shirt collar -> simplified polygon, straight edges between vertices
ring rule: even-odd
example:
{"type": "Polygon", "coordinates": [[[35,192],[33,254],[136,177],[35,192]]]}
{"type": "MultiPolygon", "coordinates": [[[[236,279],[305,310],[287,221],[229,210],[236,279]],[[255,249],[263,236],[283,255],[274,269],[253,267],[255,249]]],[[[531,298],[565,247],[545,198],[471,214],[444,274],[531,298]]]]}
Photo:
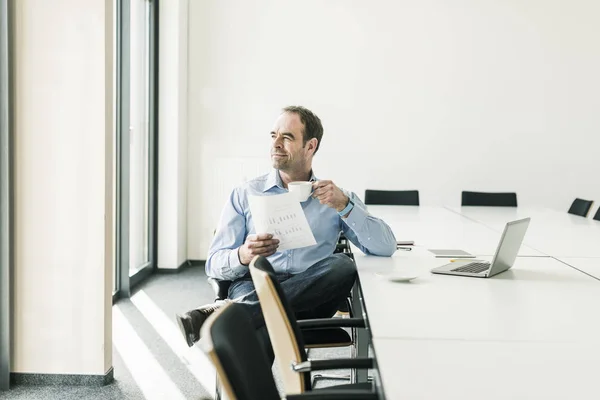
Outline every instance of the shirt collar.
{"type": "MultiPolygon", "coordinates": [[[[285,189],[281,178],[278,169],[272,169],[267,177],[263,188],[263,192],[267,191],[274,187],[279,187],[277,188],[285,189]]],[[[313,182],[318,181],[313,171],[311,171],[311,176],[310,181],[313,182]]]]}

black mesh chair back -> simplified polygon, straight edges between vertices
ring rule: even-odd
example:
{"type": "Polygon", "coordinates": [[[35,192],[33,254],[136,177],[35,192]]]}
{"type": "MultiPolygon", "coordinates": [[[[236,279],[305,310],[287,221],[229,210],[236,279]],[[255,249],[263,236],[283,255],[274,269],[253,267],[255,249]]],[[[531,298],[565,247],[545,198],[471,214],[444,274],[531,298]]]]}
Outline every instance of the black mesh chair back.
{"type": "Polygon", "coordinates": [[[397,191],[375,190],[366,189],[365,194],[365,205],[394,205],[417,206],[419,205],[419,194],[418,190],[397,191]]]}
{"type": "Polygon", "coordinates": [[[488,192],[483,192],[463,191],[461,205],[464,206],[483,206],[506,207],[517,207],[517,194],[513,192],[492,193],[488,192]]]}
{"type": "Polygon", "coordinates": [[[600,221],[600,207],[599,207],[593,218],[595,220],[596,220],[600,221]]]}
{"type": "Polygon", "coordinates": [[[592,206],[593,202],[593,201],[576,198],[573,202],[571,206],[568,211],[568,213],[584,217],[587,217],[588,213],[592,206]]]}
{"type": "Polygon", "coordinates": [[[250,316],[243,305],[234,303],[228,303],[211,316],[203,326],[202,331],[201,347],[214,364],[228,399],[249,400],[257,399],[272,400],[280,398],[272,373],[271,366],[261,344],[257,338],[255,329],[250,316]]]}

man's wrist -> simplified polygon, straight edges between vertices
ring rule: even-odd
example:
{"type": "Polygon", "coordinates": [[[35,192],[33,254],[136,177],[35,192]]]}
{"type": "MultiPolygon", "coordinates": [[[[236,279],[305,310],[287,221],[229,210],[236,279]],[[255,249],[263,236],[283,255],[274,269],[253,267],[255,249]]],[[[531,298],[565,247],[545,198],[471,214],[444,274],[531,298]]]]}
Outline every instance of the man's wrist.
{"type": "Polygon", "coordinates": [[[339,213],[341,213],[344,209],[344,208],[348,207],[348,204],[350,204],[350,197],[347,197],[345,203],[344,201],[344,205],[339,207],[335,207],[335,211],[339,213]]]}
{"type": "Polygon", "coordinates": [[[248,264],[250,263],[246,264],[242,261],[242,260],[240,252],[241,247],[242,246],[238,247],[237,252],[238,259],[241,265],[246,266],[250,265],[248,264]]]}
{"type": "Polygon", "coordinates": [[[346,200],[341,207],[342,208],[335,207],[336,211],[338,213],[344,210],[348,205],[350,201],[351,201],[349,196],[345,196],[346,198],[346,200]]]}
{"type": "Polygon", "coordinates": [[[338,214],[342,217],[343,217],[350,213],[350,211],[354,208],[354,204],[350,198],[348,198],[348,202],[346,206],[342,210],[338,211],[338,214]]]}

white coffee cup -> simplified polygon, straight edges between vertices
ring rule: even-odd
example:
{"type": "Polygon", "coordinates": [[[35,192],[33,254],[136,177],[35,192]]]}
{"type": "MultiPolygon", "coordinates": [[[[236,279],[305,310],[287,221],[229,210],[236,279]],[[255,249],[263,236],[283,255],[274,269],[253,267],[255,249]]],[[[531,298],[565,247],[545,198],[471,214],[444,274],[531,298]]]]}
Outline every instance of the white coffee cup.
{"type": "Polygon", "coordinates": [[[288,183],[288,188],[289,192],[295,195],[299,202],[303,202],[307,200],[310,196],[312,192],[312,182],[308,181],[296,181],[288,183]]]}

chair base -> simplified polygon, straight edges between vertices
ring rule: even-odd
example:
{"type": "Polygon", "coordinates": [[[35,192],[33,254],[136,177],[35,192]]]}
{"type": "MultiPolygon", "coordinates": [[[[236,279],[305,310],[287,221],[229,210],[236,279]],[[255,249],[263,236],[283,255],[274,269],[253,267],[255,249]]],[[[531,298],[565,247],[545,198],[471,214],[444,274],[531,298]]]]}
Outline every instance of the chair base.
{"type": "Polygon", "coordinates": [[[350,375],[349,374],[343,375],[321,374],[316,374],[312,377],[311,386],[313,388],[314,388],[316,383],[321,380],[341,380],[350,381],[351,379],[350,375]]]}
{"type": "MultiPolygon", "coordinates": [[[[352,383],[352,376],[349,374],[343,375],[321,374],[317,374],[313,375],[311,382],[311,387],[314,388],[316,383],[320,380],[343,380],[348,381],[352,383]]],[[[367,382],[373,382],[373,377],[369,376],[367,378],[367,382]]]]}

